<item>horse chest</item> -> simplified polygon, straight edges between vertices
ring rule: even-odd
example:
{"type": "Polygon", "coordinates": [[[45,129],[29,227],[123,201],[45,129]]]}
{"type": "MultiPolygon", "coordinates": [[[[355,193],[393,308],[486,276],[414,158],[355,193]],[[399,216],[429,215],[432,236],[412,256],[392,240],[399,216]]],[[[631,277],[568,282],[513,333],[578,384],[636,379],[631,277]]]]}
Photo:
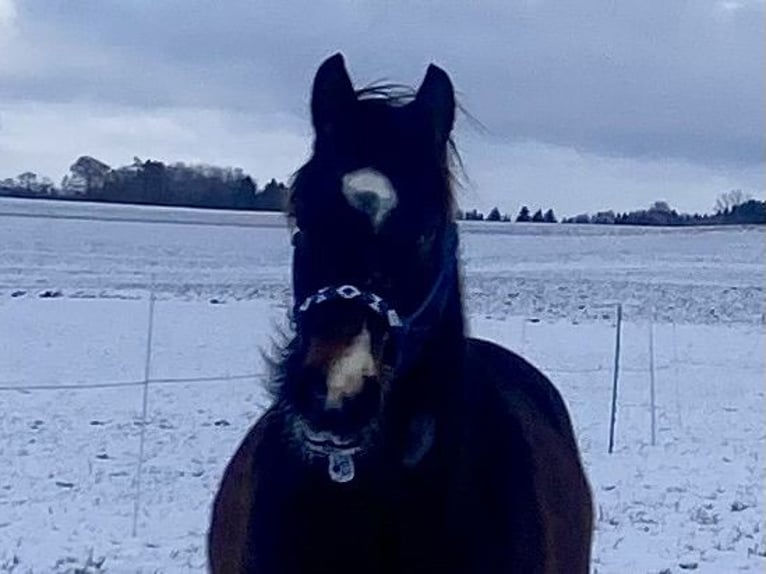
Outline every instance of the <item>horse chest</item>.
{"type": "Polygon", "coordinates": [[[323,488],[300,490],[268,510],[279,515],[268,516],[268,512],[257,513],[253,542],[253,558],[259,567],[252,570],[260,573],[309,574],[330,572],[334,574],[359,573],[379,573],[452,572],[444,569],[450,562],[452,546],[448,540],[443,489],[438,486],[425,489],[417,482],[401,484],[397,489],[365,489],[347,485],[330,485],[323,488]]]}

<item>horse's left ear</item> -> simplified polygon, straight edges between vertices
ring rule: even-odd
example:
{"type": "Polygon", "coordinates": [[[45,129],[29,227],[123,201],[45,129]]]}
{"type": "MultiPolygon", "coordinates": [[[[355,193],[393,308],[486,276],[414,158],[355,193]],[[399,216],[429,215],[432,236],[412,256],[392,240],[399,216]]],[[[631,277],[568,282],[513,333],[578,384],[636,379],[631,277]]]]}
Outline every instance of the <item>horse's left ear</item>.
{"type": "Polygon", "coordinates": [[[455,116],[455,99],[453,85],[447,73],[436,65],[430,63],[424,79],[417,93],[415,100],[426,112],[430,117],[437,145],[442,146],[447,142],[453,127],[455,116]]]}

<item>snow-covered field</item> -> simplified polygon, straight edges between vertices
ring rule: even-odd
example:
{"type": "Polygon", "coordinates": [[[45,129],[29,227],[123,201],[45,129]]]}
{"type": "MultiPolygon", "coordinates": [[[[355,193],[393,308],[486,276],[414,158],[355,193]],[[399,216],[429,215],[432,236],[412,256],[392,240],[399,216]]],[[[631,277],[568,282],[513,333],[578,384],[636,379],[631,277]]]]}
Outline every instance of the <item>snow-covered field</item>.
{"type": "MultiPolygon", "coordinates": [[[[276,215],[0,200],[0,572],[199,572],[205,570],[204,539],[211,499],[226,461],[266,403],[259,381],[264,370],[261,354],[282,325],[289,296],[289,234],[276,215]],[[149,373],[148,416],[136,537],[132,535],[150,302],[150,290],[156,295],[149,373]]],[[[764,267],[766,244],[763,230],[742,228],[668,230],[579,226],[465,224],[462,228],[466,299],[473,333],[502,342],[535,362],[560,388],[571,409],[597,503],[594,573],[761,572],[766,568],[764,529],[764,267]],[[614,357],[614,302],[625,305],[615,452],[607,455],[609,407],[614,357]],[[656,396],[656,446],[651,445],[649,329],[653,329],[656,396]]]]}

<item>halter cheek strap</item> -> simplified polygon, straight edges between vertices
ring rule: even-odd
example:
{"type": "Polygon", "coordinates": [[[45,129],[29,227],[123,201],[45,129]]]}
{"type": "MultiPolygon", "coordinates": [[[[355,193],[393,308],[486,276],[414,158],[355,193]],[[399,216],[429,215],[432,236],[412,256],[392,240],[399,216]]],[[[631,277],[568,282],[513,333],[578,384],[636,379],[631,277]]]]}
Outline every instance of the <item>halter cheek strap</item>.
{"type": "Polygon", "coordinates": [[[444,311],[452,291],[451,279],[457,266],[457,256],[458,236],[456,224],[452,223],[447,230],[443,246],[441,269],[430,291],[416,311],[408,316],[401,317],[394,307],[389,304],[381,297],[372,292],[363,290],[353,285],[330,286],[325,287],[306,297],[300,305],[296,305],[293,316],[299,327],[304,316],[313,307],[330,301],[345,300],[361,303],[383,319],[388,327],[394,341],[395,349],[394,374],[400,375],[411,367],[431,331],[444,311]]]}

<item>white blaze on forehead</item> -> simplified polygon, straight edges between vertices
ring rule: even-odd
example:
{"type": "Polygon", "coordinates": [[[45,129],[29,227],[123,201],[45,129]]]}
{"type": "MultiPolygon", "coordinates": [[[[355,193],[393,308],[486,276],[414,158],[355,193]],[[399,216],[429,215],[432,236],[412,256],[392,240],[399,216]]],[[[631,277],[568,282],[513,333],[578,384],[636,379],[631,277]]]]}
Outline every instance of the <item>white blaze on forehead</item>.
{"type": "Polygon", "coordinates": [[[327,378],[327,393],[325,406],[329,408],[336,408],[340,407],[344,398],[356,395],[362,390],[365,378],[376,375],[376,369],[372,349],[370,334],[365,324],[360,332],[343,352],[329,367],[327,378]]]}
{"type": "Polygon", "coordinates": [[[342,186],[343,193],[350,205],[369,216],[374,227],[378,229],[387,216],[397,203],[397,194],[390,181],[386,176],[374,169],[365,168],[347,174],[343,177],[342,186]]]}

